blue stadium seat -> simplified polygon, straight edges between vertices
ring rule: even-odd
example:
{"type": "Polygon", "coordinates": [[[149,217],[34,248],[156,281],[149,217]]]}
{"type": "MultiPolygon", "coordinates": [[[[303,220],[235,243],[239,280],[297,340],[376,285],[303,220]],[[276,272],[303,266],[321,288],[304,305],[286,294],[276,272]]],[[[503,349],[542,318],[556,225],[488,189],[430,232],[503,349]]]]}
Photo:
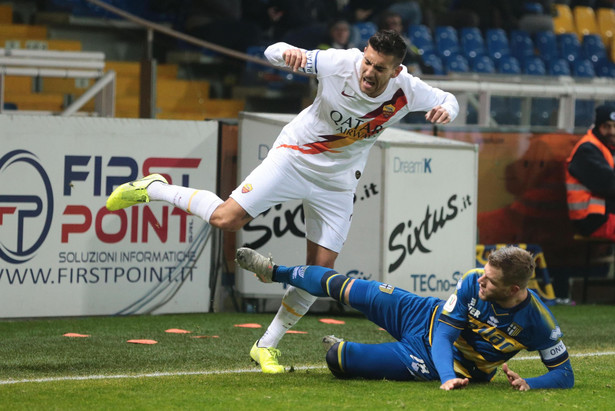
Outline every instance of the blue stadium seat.
{"type": "Polygon", "coordinates": [[[565,60],[560,58],[551,61],[547,61],[546,65],[547,65],[549,74],[555,76],[570,76],[571,74],[569,63],[565,60]]]}
{"type": "Polygon", "coordinates": [[[512,55],[520,61],[525,61],[526,57],[535,56],[534,45],[529,33],[523,30],[511,30],[510,35],[510,46],[512,55]]]}
{"type": "Polygon", "coordinates": [[[361,50],[366,46],[369,39],[372,35],[376,33],[378,29],[375,23],[367,21],[368,22],[357,22],[352,25],[351,34],[351,42],[355,44],[361,50]]]}
{"type": "Polygon", "coordinates": [[[593,100],[579,100],[581,99],[575,101],[575,127],[582,127],[586,128],[590,127],[593,123],[595,111],[595,105],[593,100]]]}
{"type": "Polygon", "coordinates": [[[424,25],[411,25],[408,30],[408,37],[413,45],[418,49],[420,54],[423,55],[428,53],[432,53],[435,49],[433,40],[430,29],[424,25]]]}
{"type": "Polygon", "coordinates": [[[486,50],[484,40],[481,33],[479,29],[475,27],[465,27],[460,29],[461,38],[460,40],[462,48],[463,54],[469,61],[472,61],[478,57],[486,54],[486,50]]]}
{"type": "Polygon", "coordinates": [[[525,13],[534,14],[540,15],[544,13],[544,9],[541,3],[535,2],[525,1],[523,7],[525,13]]]}
{"type": "Polygon", "coordinates": [[[446,60],[445,58],[446,64],[446,68],[448,73],[453,72],[461,73],[465,73],[469,72],[469,66],[467,60],[462,55],[458,54],[453,54],[455,55],[449,56],[446,60]]]}
{"type": "Polygon", "coordinates": [[[490,57],[485,55],[483,55],[476,58],[472,61],[472,71],[479,73],[494,73],[496,72],[494,63],[490,57]]]}
{"type": "Polygon", "coordinates": [[[503,56],[507,55],[511,55],[510,47],[506,33],[503,29],[488,29],[486,32],[486,37],[487,51],[489,56],[495,60],[499,60],[503,56]]]}
{"type": "Polygon", "coordinates": [[[459,42],[456,29],[451,26],[437,26],[436,29],[435,39],[437,51],[442,58],[449,58],[450,56],[458,54],[460,51],[459,42]]]}
{"type": "Polygon", "coordinates": [[[560,57],[565,59],[571,63],[580,58],[582,58],[581,47],[577,35],[573,33],[564,33],[557,36],[560,54],[559,55],[560,57]]]}
{"type": "Polygon", "coordinates": [[[559,54],[558,49],[556,36],[553,31],[540,31],[535,34],[535,44],[540,56],[544,61],[548,61],[553,60],[559,58],[559,54]]]}
{"type": "Polygon", "coordinates": [[[520,124],[521,112],[521,98],[517,97],[497,96],[492,96],[491,101],[491,107],[490,115],[498,124],[505,125],[516,125],[520,124]]]}
{"type": "Polygon", "coordinates": [[[515,57],[511,56],[503,56],[498,62],[497,67],[499,73],[504,74],[521,74],[521,68],[519,62],[515,57]]]}
{"type": "Polygon", "coordinates": [[[573,70],[572,71],[574,76],[578,77],[587,78],[592,78],[596,76],[595,71],[593,65],[590,60],[586,59],[578,59],[573,62],[572,66],[573,70]]]}
{"type": "Polygon", "coordinates": [[[431,67],[436,75],[442,75],[446,74],[444,68],[442,61],[435,53],[431,52],[432,53],[427,53],[422,56],[423,61],[426,66],[431,67]]]}
{"type": "Polygon", "coordinates": [[[607,55],[605,46],[600,36],[596,34],[591,34],[583,36],[582,48],[584,56],[595,64],[600,60],[607,59],[607,55]]]}
{"type": "Polygon", "coordinates": [[[615,78],[615,63],[614,63],[607,59],[597,61],[594,65],[595,73],[598,77],[615,78]]]}
{"type": "Polygon", "coordinates": [[[555,124],[559,104],[557,99],[553,98],[533,98],[530,117],[530,123],[534,126],[550,126],[555,124]]]}
{"type": "Polygon", "coordinates": [[[117,19],[121,17],[108,12],[104,9],[84,0],[49,0],[47,6],[50,11],[65,11],[70,13],[71,15],[79,17],[87,17],[106,18],[117,19]]]}
{"type": "Polygon", "coordinates": [[[523,70],[525,74],[530,75],[546,75],[546,68],[544,63],[541,58],[537,56],[532,56],[534,57],[529,57],[524,61],[523,66],[523,70]]]}

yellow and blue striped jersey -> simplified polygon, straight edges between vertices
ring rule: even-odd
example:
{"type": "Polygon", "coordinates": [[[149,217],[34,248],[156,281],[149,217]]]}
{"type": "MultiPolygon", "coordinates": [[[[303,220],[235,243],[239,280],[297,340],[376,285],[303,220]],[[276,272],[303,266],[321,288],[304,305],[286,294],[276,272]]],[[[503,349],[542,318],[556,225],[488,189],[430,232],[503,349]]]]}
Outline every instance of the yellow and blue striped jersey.
{"type": "Polygon", "coordinates": [[[484,301],[479,298],[479,288],[478,279],[483,273],[483,269],[475,269],[466,273],[458,283],[456,291],[444,306],[438,321],[461,330],[460,335],[455,342],[453,349],[455,374],[476,380],[488,381],[492,379],[498,366],[507,361],[521,350],[538,351],[544,364],[549,368],[556,367],[568,360],[568,353],[561,339],[562,334],[554,316],[534,291],[529,290],[526,300],[512,308],[504,308],[493,302],[484,301]]]}

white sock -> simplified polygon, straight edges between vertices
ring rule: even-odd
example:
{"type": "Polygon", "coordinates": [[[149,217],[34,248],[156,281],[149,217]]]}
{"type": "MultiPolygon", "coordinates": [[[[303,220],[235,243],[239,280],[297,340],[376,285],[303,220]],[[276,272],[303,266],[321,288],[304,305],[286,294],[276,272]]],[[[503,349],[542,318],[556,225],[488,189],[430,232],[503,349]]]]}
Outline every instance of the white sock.
{"type": "Polygon", "coordinates": [[[264,334],[260,339],[258,343],[258,347],[277,347],[279,342],[285,334],[287,330],[294,326],[302,317],[306,313],[317,298],[303,290],[290,286],[287,290],[283,298],[282,303],[275,317],[264,334]]]}
{"type": "Polygon", "coordinates": [[[208,222],[216,208],[224,202],[215,193],[205,190],[198,190],[191,188],[167,184],[157,181],[150,184],[147,188],[147,192],[150,200],[159,201],[166,201],[181,209],[199,217],[208,222]]]}

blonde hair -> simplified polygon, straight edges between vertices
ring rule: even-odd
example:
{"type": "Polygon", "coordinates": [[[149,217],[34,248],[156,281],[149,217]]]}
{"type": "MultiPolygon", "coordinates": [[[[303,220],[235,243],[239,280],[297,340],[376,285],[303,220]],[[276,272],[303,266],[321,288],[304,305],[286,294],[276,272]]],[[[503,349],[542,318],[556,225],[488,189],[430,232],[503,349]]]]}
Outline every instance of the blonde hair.
{"type": "Polygon", "coordinates": [[[505,283],[512,285],[517,285],[521,288],[526,288],[529,280],[533,275],[536,265],[532,254],[521,248],[514,246],[508,246],[497,249],[490,254],[488,258],[488,263],[493,267],[501,269],[505,283]]]}

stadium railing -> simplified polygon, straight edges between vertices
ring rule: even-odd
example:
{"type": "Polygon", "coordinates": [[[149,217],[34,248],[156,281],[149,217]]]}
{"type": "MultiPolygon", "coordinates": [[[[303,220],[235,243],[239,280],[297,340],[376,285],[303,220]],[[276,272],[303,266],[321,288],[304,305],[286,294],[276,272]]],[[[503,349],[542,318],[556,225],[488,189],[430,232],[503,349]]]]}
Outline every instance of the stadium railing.
{"type": "Polygon", "coordinates": [[[115,109],[115,71],[110,71],[103,74],[105,54],[98,52],[81,52],[15,49],[1,49],[0,50],[0,113],[9,112],[16,114],[33,114],[25,110],[5,110],[5,82],[7,76],[26,76],[36,78],[46,77],[84,79],[96,79],[95,83],[77,99],[58,113],[48,110],[37,110],[37,114],[57,114],[65,116],[74,114],[93,98],[95,98],[94,113],[103,117],[113,117],[115,109]]]}
{"type": "MultiPolygon", "coordinates": [[[[495,79],[474,73],[456,73],[447,77],[439,76],[423,76],[424,80],[431,85],[455,93],[460,101],[461,110],[457,124],[464,125],[469,103],[478,110],[479,126],[490,126],[497,125],[491,115],[491,96],[520,96],[527,102],[523,111],[522,125],[529,125],[531,98],[554,98],[558,99],[557,129],[571,131],[575,128],[575,101],[583,99],[599,102],[612,100],[615,95],[615,80],[608,78],[576,79],[568,76],[553,77],[545,76],[504,76],[500,79],[495,79]]],[[[273,67],[269,62],[264,59],[233,50],[181,33],[162,25],[146,20],[99,0],[85,0],[90,3],[122,17],[144,28],[147,33],[148,49],[152,49],[154,32],[164,34],[197,46],[234,58],[268,67],[273,67]]],[[[149,92],[151,97],[156,97],[155,82],[149,92]]],[[[141,93],[148,92],[141,86],[141,93]]],[[[275,67],[279,70],[284,68],[275,67]]],[[[302,73],[292,73],[302,75],[302,73]]]]}
{"type": "MultiPolygon", "coordinates": [[[[468,104],[472,104],[478,112],[478,125],[488,127],[494,125],[491,116],[491,96],[514,96],[528,98],[556,98],[559,102],[556,127],[561,130],[572,132],[575,126],[575,101],[580,100],[586,100],[605,101],[612,100],[615,92],[615,82],[611,79],[600,79],[596,78],[587,82],[576,82],[571,77],[553,80],[547,77],[536,77],[536,82],[520,79],[516,81],[484,81],[478,78],[462,79],[431,79],[427,81],[431,86],[440,88],[456,94],[460,104],[459,118],[464,119],[468,104]],[[478,94],[478,100],[471,98],[478,94]]],[[[524,115],[529,115],[531,110],[524,110],[524,115]]]]}

